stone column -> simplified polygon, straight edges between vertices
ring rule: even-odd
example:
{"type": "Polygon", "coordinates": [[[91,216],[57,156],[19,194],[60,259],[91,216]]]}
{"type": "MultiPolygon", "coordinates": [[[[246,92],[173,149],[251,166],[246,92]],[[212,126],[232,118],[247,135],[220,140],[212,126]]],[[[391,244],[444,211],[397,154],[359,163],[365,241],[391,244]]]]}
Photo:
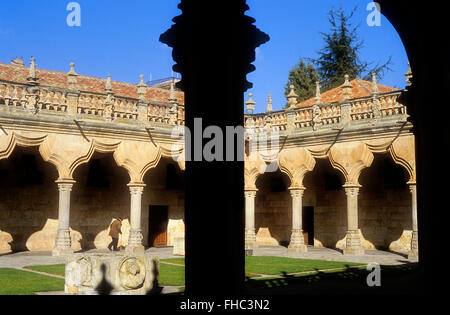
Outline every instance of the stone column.
{"type": "Polygon", "coordinates": [[[252,190],[248,190],[250,191],[245,191],[245,249],[253,249],[257,248],[256,238],[255,221],[255,203],[256,191],[252,190]]]}
{"type": "Polygon", "coordinates": [[[363,255],[364,253],[358,227],[358,195],[360,186],[354,185],[346,185],[344,186],[347,197],[347,225],[346,246],[344,250],[344,255],[363,255]]]}
{"type": "Polygon", "coordinates": [[[145,184],[129,184],[128,186],[130,189],[131,198],[130,221],[130,230],[128,244],[126,248],[127,253],[133,254],[146,252],[142,244],[143,234],[142,236],[141,221],[141,210],[142,196],[145,184]]]}
{"type": "Polygon", "coordinates": [[[412,198],[412,228],[413,228],[411,244],[411,250],[408,255],[409,260],[410,259],[417,259],[418,257],[418,232],[417,211],[417,188],[416,183],[411,183],[409,187],[410,187],[410,190],[412,198]]]}
{"type": "Polygon", "coordinates": [[[70,224],[70,197],[72,188],[75,181],[57,181],[59,192],[59,206],[58,225],[58,229],[55,241],[55,246],[52,252],[52,256],[61,256],[70,254],[74,253],[71,247],[70,224]]]}
{"type": "Polygon", "coordinates": [[[292,198],[292,231],[291,240],[288,249],[289,252],[307,252],[307,245],[305,245],[303,234],[302,225],[302,215],[303,209],[302,198],[304,193],[304,189],[292,189],[290,191],[292,198]]]}

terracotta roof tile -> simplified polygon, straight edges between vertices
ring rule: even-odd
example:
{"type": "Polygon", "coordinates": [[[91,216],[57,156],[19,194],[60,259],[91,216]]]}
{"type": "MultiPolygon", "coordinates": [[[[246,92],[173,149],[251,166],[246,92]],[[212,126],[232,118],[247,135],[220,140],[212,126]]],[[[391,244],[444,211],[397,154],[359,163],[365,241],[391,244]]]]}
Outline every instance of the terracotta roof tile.
{"type": "MultiPolygon", "coordinates": [[[[21,65],[13,64],[0,63],[0,80],[11,81],[21,83],[28,83],[27,79],[29,72],[29,68],[21,65]]],[[[38,81],[41,85],[62,88],[68,88],[67,79],[67,73],[58,71],[53,71],[41,69],[36,69],[36,75],[39,80],[38,81]]],[[[89,76],[79,75],[76,77],[77,81],[77,88],[81,91],[95,93],[104,93],[106,84],[106,79],[89,76]]],[[[112,81],[112,91],[117,96],[132,98],[138,98],[137,89],[137,85],[118,81],[112,81]]],[[[147,87],[146,100],[163,103],[167,103],[170,96],[170,90],[153,87],[147,87]]],[[[179,104],[184,104],[184,93],[176,90],[176,96],[179,104]]]]}
{"type": "MultiPolygon", "coordinates": [[[[352,92],[351,99],[360,98],[372,95],[372,82],[367,81],[360,79],[355,79],[350,82],[352,86],[352,92]]],[[[339,102],[343,100],[343,91],[340,86],[333,89],[326,91],[321,94],[321,103],[326,104],[328,103],[339,102]]],[[[380,84],[378,84],[379,95],[380,94],[397,91],[401,91],[395,88],[380,84]]],[[[304,107],[314,105],[316,101],[315,97],[299,103],[295,106],[300,107],[304,107]]]]}

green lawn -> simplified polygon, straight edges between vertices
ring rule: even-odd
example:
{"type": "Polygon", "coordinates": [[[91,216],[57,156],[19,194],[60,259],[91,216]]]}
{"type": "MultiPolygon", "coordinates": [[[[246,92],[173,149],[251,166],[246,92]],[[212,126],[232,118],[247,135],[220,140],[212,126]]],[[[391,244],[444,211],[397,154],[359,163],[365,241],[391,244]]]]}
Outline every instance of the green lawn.
{"type": "Polygon", "coordinates": [[[25,271],[7,268],[0,268],[0,295],[33,295],[37,292],[64,291],[65,280],[25,271]]]}
{"type": "Polygon", "coordinates": [[[185,259],[183,258],[173,258],[169,259],[161,259],[160,262],[167,262],[177,264],[185,265],[185,259]]]}
{"type": "Polygon", "coordinates": [[[25,267],[25,269],[28,269],[36,271],[43,272],[60,276],[65,276],[65,265],[61,264],[60,265],[56,265],[38,266],[33,266],[25,267]]]}
{"type": "MultiPolygon", "coordinates": [[[[283,257],[259,256],[245,256],[246,266],[245,268],[246,272],[246,276],[251,277],[259,276],[256,274],[276,275],[280,275],[284,272],[289,273],[293,273],[309,271],[315,271],[315,269],[322,269],[345,268],[346,265],[350,266],[365,265],[360,263],[343,262],[339,262],[319,260],[315,260],[283,257]]],[[[162,262],[175,263],[184,265],[185,263],[184,258],[176,258],[174,259],[164,259],[160,261],[162,262]]]]}
{"type": "MultiPolygon", "coordinates": [[[[183,266],[178,266],[161,263],[160,266],[160,277],[159,281],[160,285],[169,286],[180,286],[184,285],[185,280],[184,275],[185,274],[183,266]]],[[[27,269],[58,275],[63,276],[65,275],[65,265],[50,265],[46,266],[34,266],[24,267],[27,269]]],[[[184,264],[184,260],[182,261],[170,261],[173,263],[180,263],[184,264]]]]}
{"type": "Polygon", "coordinates": [[[178,266],[161,263],[160,262],[159,279],[159,284],[163,286],[184,286],[185,284],[185,268],[182,266],[178,266]]]}
{"type": "Polygon", "coordinates": [[[261,256],[246,256],[246,271],[249,272],[270,275],[279,275],[283,273],[293,273],[309,271],[313,271],[316,269],[324,269],[343,268],[347,265],[351,266],[362,265],[361,263],[339,262],[319,260],[302,259],[281,257],[261,256]]]}
{"type": "MultiPolygon", "coordinates": [[[[363,265],[359,263],[339,262],[280,257],[258,256],[246,256],[246,277],[257,277],[262,274],[269,275],[280,275],[284,273],[294,273],[311,271],[314,275],[316,269],[323,270],[337,268],[343,268],[350,266],[363,265]]],[[[13,269],[0,269],[0,294],[32,294],[36,292],[54,291],[63,290],[65,280],[13,269]]],[[[173,259],[164,259],[160,260],[159,280],[160,285],[165,286],[185,286],[185,262],[184,258],[175,258],[173,259]],[[172,264],[178,264],[183,266],[174,265],[172,264]]],[[[65,265],[60,265],[38,266],[25,267],[28,269],[61,276],[65,275],[65,265]]],[[[220,269],[216,272],[220,275],[220,269]]],[[[267,278],[264,280],[271,280],[267,278]]]]}

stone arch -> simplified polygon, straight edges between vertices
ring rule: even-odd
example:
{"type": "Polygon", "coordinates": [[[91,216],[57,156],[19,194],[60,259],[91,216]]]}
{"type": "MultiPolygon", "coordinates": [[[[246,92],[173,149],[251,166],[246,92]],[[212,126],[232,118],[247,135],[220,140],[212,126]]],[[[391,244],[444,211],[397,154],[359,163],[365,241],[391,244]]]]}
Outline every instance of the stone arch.
{"type": "Polygon", "coordinates": [[[306,173],[311,171],[314,169],[316,162],[314,158],[310,152],[304,148],[293,148],[284,150],[280,153],[279,164],[280,170],[284,173],[289,177],[291,181],[291,185],[289,189],[304,189],[303,182],[304,177],[306,173]]]}
{"type": "Polygon", "coordinates": [[[73,178],[76,183],[73,187],[71,194],[70,221],[70,226],[80,232],[80,238],[79,245],[82,250],[96,249],[106,249],[111,240],[109,236],[109,228],[114,218],[123,217],[122,228],[119,246],[126,246],[128,239],[130,227],[129,213],[130,195],[127,186],[129,182],[129,175],[126,169],[118,166],[114,158],[112,150],[96,149],[85,163],[80,163],[73,174],[73,178]]]}
{"type": "Polygon", "coordinates": [[[12,133],[0,136],[0,159],[7,159],[11,155],[14,150],[16,146],[26,147],[30,147],[39,146],[44,142],[47,137],[47,134],[35,133],[29,133],[25,132],[21,133],[17,132],[10,132],[12,133]]]}
{"type": "Polygon", "coordinates": [[[395,163],[396,163],[404,167],[408,173],[409,177],[409,183],[416,183],[416,170],[415,147],[415,140],[414,135],[408,135],[410,136],[401,137],[395,140],[389,148],[389,152],[395,163]]]}
{"type": "Polygon", "coordinates": [[[389,153],[394,162],[399,165],[403,167],[407,172],[409,176],[409,180],[408,183],[416,183],[416,174],[415,141],[415,137],[412,133],[407,135],[398,137],[393,139],[389,139],[371,140],[365,142],[369,149],[374,153],[389,153]]]}
{"type": "Polygon", "coordinates": [[[244,176],[245,184],[245,191],[258,191],[256,186],[256,182],[259,176],[265,173],[267,166],[266,162],[260,158],[260,156],[255,153],[250,156],[245,156],[244,176]]]}
{"type": "Polygon", "coordinates": [[[162,152],[161,147],[155,145],[149,142],[125,141],[120,144],[114,153],[114,159],[119,166],[123,167],[128,171],[130,178],[130,183],[142,183],[144,177],[148,170],[157,166],[162,156],[162,152]]]}
{"type": "Polygon", "coordinates": [[[103,139],[93,139],[88,141],[77,135],[63,135],[49,134],[40,147],[40,152],[43,158],[57,167],[60,176],[59,180],[72,180],[74,172],[80,165],[88,163],[96,151],[98,152],[105,153],[114,152],[120,143],[121,142],[113,142],[103,139]]]}
{"type": "Polygon", "coordinates": [[[179,168],[183,171],[185,171],[186,167],[185,155],[185,151],[184,146],[172,145],[173,146],[169,148],[163,147],[165,146],[160,146],[161,150],[161,157],[171,158],[178,163],[179,168]]]}
{"type": "Polygon", "coordinates": [[[369,167],[372,163],[374,158],[373,154],[365,143],[361,142],[351,142],[347,143],[339,143],[332,146],[329,151],[328,154],[329,159],[333,167],[341,171],[344,176],[346,181],[345,185],[349,185],[360,186],[358,179],[361,172],[364,168],[369,167]]]}
{"type": "Polygon", "coordinates": [[[390,156],[387,151],[374,153],[375,158],[371,167],[363,170],[360,177],[364,189],[360,189],[358,211],[359,227],[364,237],[365,241],[362,246],[367,249],[374,249],[389,250],[406,253],[411,244],[412,229],[411,206],[411,199],[409,190],[406,181],[408,174],[404,167],[394,161],[390,156]]]}
{"type": "MultiPolygon", "coordinates": [[[[5,154],[0,162],[1,181],[5,186],[1,188],[3,193],[1,197],[0,230],[0,252],[19,251],[27,251],[52,250],[57,232],[58,220],[58,197],[57,186],[54,181],[58,178],[58,171],[53,164],[47,162],[40,156],[38,140],[33,143],[29,138],[26,143],[19,136],[19,141],[13,143],[7,159],[5,154]]],[[[78,232],[72,230],[72,244],[75,250],[77,249],[78,232]]]]}
{"type": "Polygon", "coordinates": [[[185,175],[183,170],[180,166],[178,161],[174,160],[172,155],[162,154],[157,166],[149,169],[143,178],[144,189],[141,202],[141,231],[143,238],[142,242],[145,247],[162,246],[175,246],[180,239],[184,237],[185,229],[185,217],[184,210],[185,190],[184,192],[185,175]],[[165,212],[167,216],[165,221],[164,217],[165,212]]]}

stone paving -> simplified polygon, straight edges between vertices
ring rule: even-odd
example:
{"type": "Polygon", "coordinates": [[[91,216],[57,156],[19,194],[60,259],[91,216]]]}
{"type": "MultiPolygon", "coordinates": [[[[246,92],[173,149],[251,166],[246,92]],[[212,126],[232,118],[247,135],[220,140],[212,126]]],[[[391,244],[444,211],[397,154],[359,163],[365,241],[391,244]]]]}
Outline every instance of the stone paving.
{"type": "MultiPolygon", "coordinates": [[[[36,252],[24,252],[9,254],[0,254],[0,268],[22,268],[26,266],[47,265],[65,264],[67,259],[66,257],[53,257],[51,251],[38,251],[36,252]]],[[[173,247],[163,247],[161,248],[151,248],[146,250],[146,252],[154,255],[158,255],[160,259],[173,258],[181,257],[179,256],[174,256],[172,253],[173,247]]],[[[107,253],[111,251],[107,250],[102,250],[96,249],[87,251],[87,253],[107,253]]]]}
{"type": "MultiPolygon", "coordinates": [[[[397,265],[412,262],[408,259],[406,254],[402,254],[376,250],[366,250],[366,254],[362,256],[345,256],[339,251],[335,249],[314,247],[308,247],[308,253],[289,253],[286,247],[278,246],[263,246],[254,250],[254,256],[273,256],[312,259],[316,259],[336,261],[358,262],[365,263],[375,262],[384,265],[397,265]]],[[[67,261],[65,257],[52,257],[50,252],[24,252],[18,253],[0,255],[0,268],[22,268],[26,266],[63,264],[67,261]]],[[[181,258],[172,254],[173,247],[147,248],[146,253],[157,255],[162,259],[173,258],[181,258]]],[[[109,252],[108,250],[90,250],[89,253],[96,253],[109,252]]]]}
{"type": "Polygon", "coordinates": [[[286,247],[278,246],[263,246],[253,251],[254,256],[273,256],[297,258],[310,259],[351,262],[359,263],[369,263],[373,262],[382,265],[398,265],[413,262],[407,258],[407,253],[396,253],[378,250],[366,250],[365,255],[359,256],[343,255],[341,251],[334,249],[308,246],[308,252],[304,253],[289,253],[286,247]]]}
{"type": "MultiPolygon", "coordinates": [[[[361,256],[344,256],[340,251],[335,249],[314,247],[308,246],[308,253],[289,253],[286,247],[278,246],[261,246],[253,252],[254,256],[272,256],[311,259],[316,259],[334,261],[369,263],[374,262],[383,265],[398,265],[413,262],[407,258],[407,254],[395,253],[377,250],[366,250],[365,255],[361,256]]],[[[0,268],[11,268],[22,269],[27,266],[45,265],[66,264],[66,257],[53,257],[51,252],[21,252],[23,253],[5,254],[0,254],[0,268]]],[[[146,253],[157,255],[162,259],[175,258],[181,257],[172,255],[173,247],[147,248],[146,253]]],[[[179,287],[164,287],[163,294],[178,292],[179,287]]],[[[37,295],[64,295],[64,292],[44,292],[37,295]]],[[[104,253],[109,252],[108,250],[91,250],[87,253],[104,253]]]]}

